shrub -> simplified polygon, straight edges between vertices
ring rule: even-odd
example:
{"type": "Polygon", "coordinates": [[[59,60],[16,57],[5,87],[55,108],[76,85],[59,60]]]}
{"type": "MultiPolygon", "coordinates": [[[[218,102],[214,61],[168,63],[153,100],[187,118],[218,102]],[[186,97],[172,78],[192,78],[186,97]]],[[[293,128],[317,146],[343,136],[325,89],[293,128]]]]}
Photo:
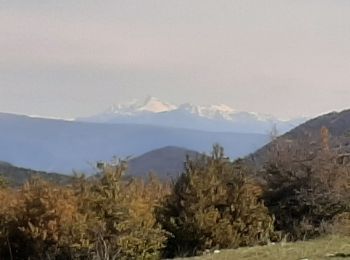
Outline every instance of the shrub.
{"type": "Polygon", "coordinates": [[[83,213],[87,215],[87,221],[94,223],[94,228],[90,230],[95,240],[95,255],[101,257],[101,255],[119,259],[153,259],[159,257],[159,251],[163,248],[167,238],[166,234],[156,222],[154,212],[154,208],[165,191],[162,184],[154,179],[151,179],[147,184],[140,180],[135,180],[123,181],[122,177],[127,166],[122,162],[115,166],[109,166],[105,167],[100,178],[86,183],[80,186],[80,190],[77,195],[81,204],[80,208],[83,213]]]}
{"type": "Polygon", "coordinates": [[[160,257],[159,252],[164,246],[167,239],[167,234],[156,221],[154,209],[168,192],[167,186],[151,176],[147,182],[133,179],[127,181],[122,178],[126,166],[122,163],[116,166],[107,166],[99,177],[88,179],[78,177],[72,187],[65,187],[56,185],[37,179],[32,179],[19,190],[1,188],[0,194],[0,259],[7,259],[137,259],[156,259],[160,257]]]}
{"type": "Polygon", "coordinates": [[[349,210],[350,202],[349,184],[350,182],[350,173],[348,165],[339,163],[339,155],[330,150],[327,140],[327,136],[328,132],[323,129],[322,141],[323,141],[322,149],[312,151],[306,147],[307,141],[302,145],[294,146],[285,145],[282,141],[275,145],[279,147],[274,153],[270,160],[265,167],[265,171],[263,175],[267,183],[267,188],[265,196],[266,205],[267,205],[276,218],[275,226],[277,230],[280,230],[289,235],[292,240],[316,237],[324,232],[324,224],[331,222],[335,216],[349,210]]]}
{"type": "Polygon", "coordinates": [[[1,244],[0,255],[5,258],[16,259],[39,259],[48,258],[54,256],[58,259],[67,259],[81,253],[80,250],[84,250],[84,220],[82,215],[78,213],[77,202],[71,190],[63,187],[58,187],[38,179],[33,179],[24,185],[23,189],[15,195],[8,193],[14,198],[11,202],[7,202],[5,207],[7,212],[2,212],[2,218],[7,223],[3,223],[6,228],[1,239],[1,244]]]}
{"type": "Polygon", "coordinates": [[[3,188],[5,188],[7,186],[8,182],[9,181],[5,180],[7,179],[2,176],[0,176],[0,189],[3,188]]]}
{"type": "Polygon", "coordinates": [[[0,202],[1,200],[0,207],[0,258],[5,258],[4,256],[8,256],[7,258],[11,258],[11,249],[9,245],[8,235],[9,233],[9,223],[14,219],[16,214],[15,211],[17,203],[17,194],[11,190],[3,188],[0,188],[0,202]]]}
{"type": "Polygon", "coordinates": [[[165,229],[173,235],[169,238],[165,254],[168,257],[193,255],[198,254],[204,250],[215,248],[233,248],[241,246],[250,246],[267,242],[273,234],[273,220],[260,198],[262,189],[247,176],[247,169],[240,163],[234,164],[224,157],[223,149],[215,145],[211,156],[203,156],[195,160],[187,160],[185,170],[173,187],[172,192],[166,199],[163,206],[158,211],[158,219],[165,229]]]}
{"type": "Polygon", "coordinates": [[[327,225],[327,229],[326,231],[330,233],[343,235],[346,236],[350,236],[350,212],[345,212],[335,215],[329,225],[327,225]]]}

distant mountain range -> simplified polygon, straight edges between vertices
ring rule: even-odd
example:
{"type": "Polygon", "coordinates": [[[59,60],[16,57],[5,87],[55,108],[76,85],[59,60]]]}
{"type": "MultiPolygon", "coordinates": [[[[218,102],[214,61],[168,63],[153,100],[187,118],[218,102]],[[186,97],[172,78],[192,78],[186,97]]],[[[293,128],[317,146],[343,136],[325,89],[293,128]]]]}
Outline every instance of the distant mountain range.
{"type": "Polygon", "coordinates": [[[195,105],[187,103],[177,106],[160,100],[154,97],[149,97],[143,101],[135,100],[122,104],[114,105],[102,113],[94,116],[75,119],[78,121],[101,123],[125,123],[153,125],[170,127],[196,129],[196,130],[222,132],[250,133],[269,134],[275,127],[280,134],[286,132],[307,120],[303,117],[290,120],[281,120],[272,116],[249,112],[237,111],[230,107],[224,104],[203,106],[195,105]]]}
{"type": "Polygon", "coordinates": [[[175,105],[164,102],[152,96],[143,101],[134,100],[123,104],[113,106],[103,113],[91,117],[68,120],[41,118],[37,116],[28,116],[0,113],[0,160],[5,161],[17,166],[42,171],[69,174],[73,171],[81,171],[93,174],[96,161],[111,161],[114,156],[122,159],[131,155],[130,170],[135,175],[143,175],[152,170],[172,175],[177,174],[181,168],[186,154],[194,154],[198,152],[210,152],[212,146],[215,142],[223,145],[228,156],[232,158],[241,157],[253,152],[269,142],[270,138],[269,134],[275,126],[280,134],[293,128],[305,119],[301,118],[294,120],[285,121],[266,115],[237,111],[226,105],[220,105],[198,106],[190,104],[175,105]]]}
{"type": "MultiPolygon", "coordinates": [[[[210,152],[213,142],[219,142],[224,146],[226,153],[232,158],[249,155],[245,158],[260,165],[268,158],[268,153],[274,144],[269,142],[269,136],[259,134],[215,133],[195,130],[128,124],[102,124],[75,122],[34,118],[0,113],[0,159],[24,167],[51,172],[59,172],[70,173],[72,169],[85,170],[89,167],[88,162],[93,163],[100,160],[108,161],[115,155],[122,157],[133,155],[129,163],[128,175],[145,177],[149,172],[154,172],[163,179],[176,178],[182,171],[186,156],[194,157],[198,156],[198,152],[210,152]]],[[[329,131],[329,142],[330,148],[346,154],[350,154],[350,109],[339,113],[334,112],[310,120],[281,136],[276,140],[284,140],[291,146],[304,145],[311,150],[320,149],[322,144],[321,129],[325,126],[329,131]]],[[[36,175],[35,171],[17,167],[5,162],[0,162],[0,174],[11,180],[16,185],[20,184],[31,176],[36,175]]],[[[44,178],[63,183],[70,180],[61,175],[40,172],[37,174],[44,178]]]]}
{"type": "Polygon", "coordinates": [[[136,157],[152,150],[168,146],[176,146],[200,152],[209,152],[214,143],[218,143],[224,146],[228,155],[233,158],[244,156],[254,151],[270,141],[269,136],[265,134],[249,133],[215,132],[161,126],[132,124],[110,124],[69,121],[39,118],[0,113],[0,160],[22,167],[49,172],[70,173],[74,170],[88,172],[93,172],[92,168],[98,160],[109,161],[115,156],[122,158],[128,156],[136,157]]]}
{"type": "MultiPolygon", "coordinates": [[[[193,159],[201,155],[197,152],[178,147],[169,146],[148,152],[138,157],[131,159],[128,163],[128,168],[125,177],[140,177],[146,179],[152,173],[162,180],[176,179],[183,171],[187,155],[188,156],[193,159]]],[[[17,187],[23,185],[28,180],[33,177],[39,177],[44,180],[53,182],[59,184],[67,184],[72,183],[73,177],[68,175],[38,171],[26,168],[18,167],[6,162],[0,161],[0,178],[2,178],[6,181],[8,185],[17,187]]]]}

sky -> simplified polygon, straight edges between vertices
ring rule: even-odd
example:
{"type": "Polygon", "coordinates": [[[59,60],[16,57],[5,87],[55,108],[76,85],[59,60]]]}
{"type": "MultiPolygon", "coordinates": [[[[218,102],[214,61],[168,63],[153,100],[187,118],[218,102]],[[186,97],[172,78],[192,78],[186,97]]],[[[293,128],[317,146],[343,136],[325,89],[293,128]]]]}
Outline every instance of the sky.
{"type": "Polygon", "coordinates": [[[216,104],[224,103],[238,110],[271,114],[283,118],[303,116],[314,116],[330,111],[350,108],[350,1],[346,0],[188,0],[110,0],[98,1],[82,0],[10,1],[0,0],[0,111],[5,112],[69,118],[92,115],[104,110],[111,105],[151,95],[172,103],[216,104]]]}

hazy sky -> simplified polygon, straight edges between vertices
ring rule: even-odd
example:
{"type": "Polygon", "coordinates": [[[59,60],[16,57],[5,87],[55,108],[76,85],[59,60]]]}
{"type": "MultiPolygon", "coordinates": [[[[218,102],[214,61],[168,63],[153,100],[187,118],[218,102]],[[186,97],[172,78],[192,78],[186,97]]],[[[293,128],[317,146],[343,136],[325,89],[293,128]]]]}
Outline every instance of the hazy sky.
{"type": "Polygon", "coordinates": [[[0,0],[0,111],[51,116],[72,117],[93,114],[101,111],[112,104],[135,98],[143,98],[149,94],[174,103],[190,102],[199,104],[224,103],[241,110],[269,113],[282,117],[291,117],[301,115],[316,115],[330,110],[350,108],[350,0],[344,0],[254,0],[228,1],[214,0],[110,0],[96,1],[82,0],[8,1],[0,0]]]}

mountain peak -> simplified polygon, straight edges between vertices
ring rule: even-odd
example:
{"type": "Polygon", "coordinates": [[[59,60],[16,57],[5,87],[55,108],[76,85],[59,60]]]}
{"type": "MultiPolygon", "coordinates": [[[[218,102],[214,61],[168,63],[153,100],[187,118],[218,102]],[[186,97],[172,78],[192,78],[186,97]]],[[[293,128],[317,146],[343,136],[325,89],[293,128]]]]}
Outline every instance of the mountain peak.
{"type": "Polygon", "coordinates": [[[265,134],[271,131],[272,128],[275,124],[280,133],[282,133],[305,121],[304,117],[296,120],[292,120],[282,121],[272,116],[258,113],[241,111],[235,109],[225,104],[199,105],[187,103],[176,105],[163,101],[155,97],[150,96],[143,100],[135,100],[117,105],[112,106],[111,108],[103,113],[87,118],[82,119],[81,121],[111,123],[130,123],[145,124],[183,128],[188,128],[213,131],[261,133],[265,134]]]}
{"type": "Polygon", "coordinates": [[[229,120],[231,119],[233,114],[236,112],[234,109],[229,106],[224,104],[212,105],[195,105],[188,103],[181,105],[179,108],[202,117],[213,118],[221,118],[229,120]]]}
{"type": "Polygon", "coordinates": [[[232,115],[238,112],[231,107],[225,104],[209,105],[196,105],[189,103],[182,104],[178,106],[172,104],[168,102],[165,102],[157,98],[152,96],[148,96],[145,100],[142,101],[135,99],[129,102],[124,103],[112,106],[108,111],[108,113],[116,114],[129,115],[133,115],[138,114],[143,112],[156,113],[168,112],[176,110],[180,110],[195,114],[201,117],[214,118],[218,118],[231,119],[232,115]]]}
{"type": "Polygon", "coordinates": [[[109,113],[118,114],[128,115],[132,115],[136,113],[145,112],[157,113],[170,111],[176,109],[177,107],[167,102],[164,102],[155,97],[150,96],[145,99],[146,100],[141,101],[136,99],[134,99],[129,102],[122,103],[120,104],[114,105],[109,109],[108,110],[109,113]]]}
{"type": "Polygon", "coordinates": [[[166,112],[173,110],[177,108],[176,106],[169,103],[168,102],[164,102],[155,97],[150,96],[148,97],[147,97],[143,104],[137,108],[137,110],[142,111],[146,111],[155,113],[166,112]]]}

